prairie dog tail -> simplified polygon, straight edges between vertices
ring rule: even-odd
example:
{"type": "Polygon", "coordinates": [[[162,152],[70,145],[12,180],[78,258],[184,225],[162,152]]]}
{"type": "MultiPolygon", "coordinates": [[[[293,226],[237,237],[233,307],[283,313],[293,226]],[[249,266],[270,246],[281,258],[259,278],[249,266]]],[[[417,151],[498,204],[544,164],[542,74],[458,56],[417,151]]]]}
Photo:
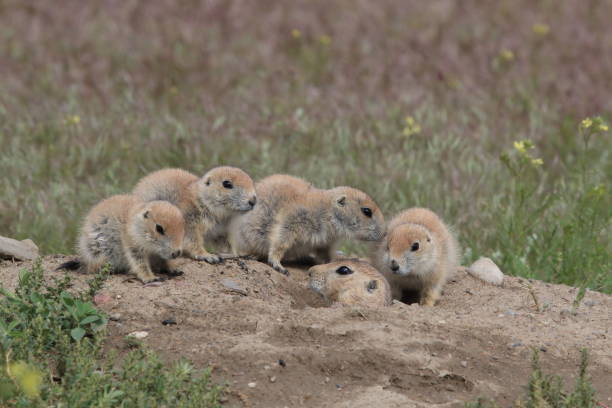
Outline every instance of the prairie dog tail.
{"type": "Polygon", "coordinates": [[[63,270],[69,270],[73,271],[80,270],[83,266],[83,264],[80,259],[76,258],[71,260],[70,260],[62,264],[56,268],[56,271],[63,270]]]}

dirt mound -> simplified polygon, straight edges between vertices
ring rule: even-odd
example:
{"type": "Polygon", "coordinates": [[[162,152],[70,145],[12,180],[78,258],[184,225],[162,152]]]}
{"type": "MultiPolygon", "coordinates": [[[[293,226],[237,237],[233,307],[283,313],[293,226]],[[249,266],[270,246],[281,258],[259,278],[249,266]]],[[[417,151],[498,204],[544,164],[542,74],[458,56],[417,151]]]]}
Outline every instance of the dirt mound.
{"type": "MultiPolygon", "coordinates": [[[[575,315],[570,308],[578,290],[567,286],[548,284],[536,281],[531,283],[541,311],[537,310],[526,280],[508,276],[503,287],[490,286],[462,273],[448,285],[439,306],[432,308],[397,303],[387,308],[323,307],[321,300],[306,287],[306,275],[303,270],[293,268],[289,277],[282,276],[264,264],[255,261],[230,260],[219,266],[186,261],[182,268],[185,274],[156,286],[144,286],[124,275],[112,275],[102,292],[100,307],[111,315],[109,347],[127,350],[126,334],[143,330],[150,334],[143,341],[169,360],[185,357],[202,367],[212,366],[215,380],[228,384],[227,407],[390,407],[459,405],[478,396],[492,397],[502,406],[510,404],[521,393],[530,372],[531,347],[540,349],[543,369],[563,375],[567,383],[572,384],[579,358],[579,349],[586,346],[592,354],[591,374],[600,399],[604,404],[612,399],[612,355],[610,348],[612,297],[588,291],[575,315]]],[[[4,262],[0,263],[2,285],[13,288],[18,270],[29,267],[29,263],[4,262]]],[[[44,259],[45,270],[51,270],[68,258],[53,255],[44,259]]],[[[81,283],[88,277],[73,275],[81,283]]]]}

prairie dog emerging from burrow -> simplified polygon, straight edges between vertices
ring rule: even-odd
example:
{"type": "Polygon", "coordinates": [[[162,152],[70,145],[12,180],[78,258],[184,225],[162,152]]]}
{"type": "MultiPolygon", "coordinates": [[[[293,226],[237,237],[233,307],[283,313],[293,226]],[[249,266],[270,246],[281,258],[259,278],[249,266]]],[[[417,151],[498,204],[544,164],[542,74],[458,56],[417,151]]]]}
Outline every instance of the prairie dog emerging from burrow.
{"type": "Polygon", "coordinates": [[[366,262],[355,260],[341,260],[330,263],[311,267],[308,272],[310,277],[309,284],[310,288],[322,295],[328,304],[339,303],[350,305],[379,306],[389,306],[392,302],[391,288],[384,276],[371,265],[366,262]]]}
{"type": "Polygon", "coordinates": [[[181,254],[184,236],[184,218],[179,209],[170,203],[163,201],[143,202],[133,195],[116,195],[102,201],[92,208],[85,218],[79,237],[78,248],[79,259],[64,264],[59,268],[78,269],[84,267],[88,273],[95,273],[108,263],[114,272],[132,272],[142,281],[146,283],[157,279],[153,272],[172,273],[171,261],[181,254]]]}
{"type": "Polygon", "coordinates": [[[439,217],[429,209],[421,208],[411,208],[396,215],[388,224],[386,237],[380,244],[373,258],[375,267],[383,273],[390,283],[394,298],[401,300],[404,291],[418,291],[421,305],[433,306],[440,296],[444,285],[451,274],[455,272],[459,264],[459,247],[455,238],[449,229],[439,217]]]}
{"type": "Polygon", "coordinates": [[[317,189],[303,180],[288,176],[275,175],[262,180],[256,186],[259,201],[255,209],[234,220],[230,227],[229,239],[234,253],[238,255],[251,255],[267,259],[268,263],[279,272],[286,274],[286,270],[280,262],[284,259],[298,259],[309,256],[313,252],[326,263],[333,259],[334,243],[343,238],[353,238],[366,241],[378,241],[384,234],[384,218],[376,203],[365,193],[350,187],[339,187],[328,190],[317,189]]]}
{"type": "Polygon", "coordinates": [[[215,167],[200,178],[186,171],[179,169],[165,169],[154,172],[140,180],[134,189],[133,193],[145,201],[162,200],[167,201],[177,206],[182,212],[185,218],[185,254],[195,260],[216,263],[222,261],[218,255],[209,253],[205,247],[205,243],[227,241],[227,228],[232,218],[237,215],[252,210],[256,203],[256,195],[254,185],[250,176],[240,169],[233,167],[215,167]]]}

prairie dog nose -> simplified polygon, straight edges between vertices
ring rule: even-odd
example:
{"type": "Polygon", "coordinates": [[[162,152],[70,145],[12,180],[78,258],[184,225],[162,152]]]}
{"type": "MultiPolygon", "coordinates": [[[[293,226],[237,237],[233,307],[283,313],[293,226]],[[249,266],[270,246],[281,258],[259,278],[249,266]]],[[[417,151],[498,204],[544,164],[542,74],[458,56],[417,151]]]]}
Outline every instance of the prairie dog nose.
{"type": "Polygon", "coordinates": [[[257,196],[253,196],[248,202],[252,208],[253,207],[254,207],[256,203],[257,200],[256,197],[257,196]]]}
{"type": "Polygon", "coordinates": [[[397,272],[399,269],[399,264],[394,260],[391,261],[391,265],[390,267],[393,272],[397,272]]]}
{"type": "Polygon", "coordinates": [[[178,251],[174,251],[171,255],[172,259],[178,258],[181,254],[181,250],[176,250],[178,251]]]}

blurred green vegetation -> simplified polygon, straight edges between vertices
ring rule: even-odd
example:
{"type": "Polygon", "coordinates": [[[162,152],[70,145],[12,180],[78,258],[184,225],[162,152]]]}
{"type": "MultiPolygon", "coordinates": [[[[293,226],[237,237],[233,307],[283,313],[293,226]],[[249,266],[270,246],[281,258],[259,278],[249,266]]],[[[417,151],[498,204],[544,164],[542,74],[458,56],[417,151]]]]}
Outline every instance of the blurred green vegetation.
{"type": "MultiPolygon", "coordinates": [[[[376,200],[387,217],[410,206],[426,206],[440,213],[458,234],[466,264],[481,256],[490,256],[507,273],[612,292],[612,262],[609,236],[612,202],[610,192],[610,132],[596,126],[580,127],[583,118],[603,116],[602,126],[610,120],[610,100],[604,93],[612,74],[603,56],[612,54],[612,30],[605,16],[612,14],[609,2],[502,1],[486,4],[470,1],[460,5],[436,1],[407,8],[396,2],[300,2],[292,4],[271,1],[267,8],[243,3],[225,2],[144,5],[141,1],[110,8],[103,2],[67,2],[64,8],[6,0],[0,3],[0,70],[0,234],[22,239],[31,238],[47,253],[72,253],[81,217],[97,201],[109,195],[129,191],[140,177],[162,167],[181,167],[199,174],[216,165],[239,165],[256,179],[274,173],[292,173],[323,187],[347,184],[364,190],[376,200]],[[514,142],[530,139],[532,161],[524,162],[514,142]]],[[[361,251],[365,248],[348,242],[346,250],[361,251]]]]}

